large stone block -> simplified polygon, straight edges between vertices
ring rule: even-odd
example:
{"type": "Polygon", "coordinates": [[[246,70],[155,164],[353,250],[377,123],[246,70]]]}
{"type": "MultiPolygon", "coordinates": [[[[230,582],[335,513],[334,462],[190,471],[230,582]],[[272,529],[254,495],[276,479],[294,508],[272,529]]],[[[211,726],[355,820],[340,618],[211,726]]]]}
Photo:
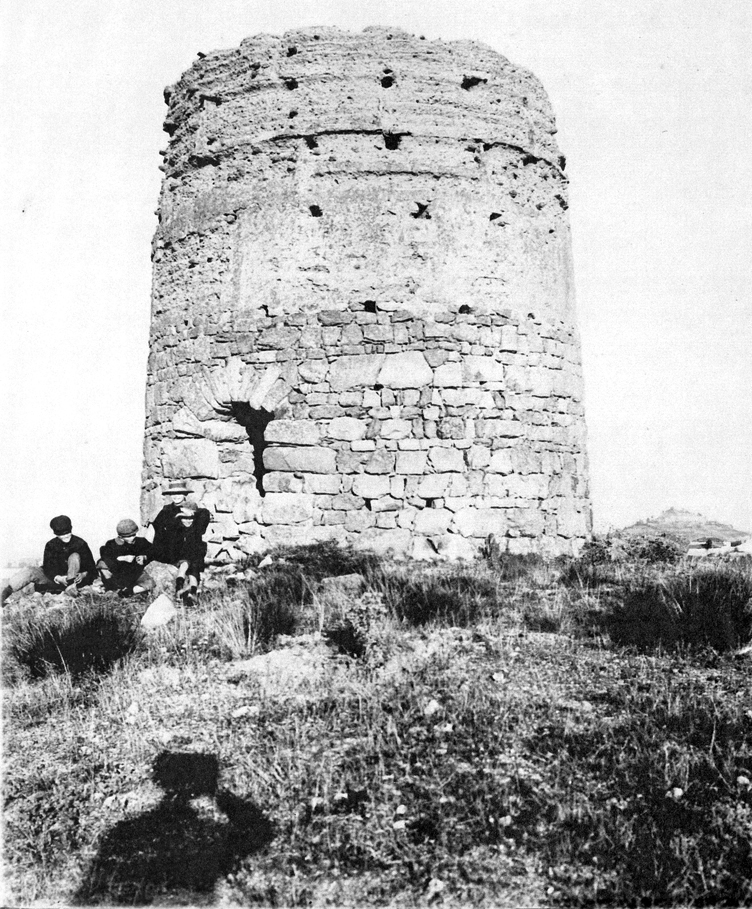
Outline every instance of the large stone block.
{"type": "Polygon", "coordinates": [[[398,451],[396,458],[396,474],[406,474],[421,475],[426,472],[427,454],[425,451],[418,451],[409,450],[405,451],[398,451]]]}
{"type": "Polygon", "coordinates": [[[377,437],[387,440],[397,440],[406,438],[410,436],[412,431],[412,426],[409,421],[400,419],[385,419],[382,423],[377,437]]]}
{"type": "Polygon", "coordinates": [[[260,521],[267,525],[292,524],[299,524],[310,520],[313,516],[313,497],[305,494],[275,493],[268,493],[262,501],[260,512],[260,521]]]}
{"type": "Polygon", "coordinates": [[[266,442],[270,444],[274,443],[285,445],[315,445],[319,442],[320,434],[318,427],[314,422],[303,420],[272,420],[266,427],[264,435],[266,442]]]}
{"type": "Polygon", "coordinates": [[[419,481],[417,489],[417,494],[424,499],[434,499],[443,497],[446,493],[450,480],[450,475],[444,474],[430,474],[422,477],[419,481]]]}
{"type": "Polygon", "coordinates": [[[453,513],[445,509],[426,508],[416,513],[414,527],[415,532],[427,535],[438,535],[446,533],[449,526],[454,516],[453,513]]]}
{"type": "Polygon", "coordinates": [[[434,447],[430,449],[428,459],[432,468],[438,472],[446,472],[455,471],[460,472],[465,469],[465,463],[463,451],[454,448],[442,447],[434,447]]]}
{"type": "Polygon", "coordinates": [[[509,526],[508,509],[484,508],[467,507],[455,513],[453,525],[459,533],[466,537],[485,537],[491,533],[500,536],[505,536],[509,526]]]}
{"type": "Polygon", "coordinates": [[[216,444],[208,440],[165,440],[162,444],[161,458],[163,475],[168,478],[218,478],[220,474],[219,453],[216,444]]]}
{"type": "Polygon", "coordinates": [[[433,372],[422,353],[418,351],[410,351],[403,353],[387,354],[383,365],[378,375],[378,383],[387,388],[421,388],[431,383],[433,379],[433,372]]]}
{"type": "Polygon", "coordinates": [[[465,357],[462,362],[463,372],[463,384],[469,382],[503,382],[504,376],[504,365],[490,357],[484,356],[474,356],[470,355],[465,357]]]}
{"type": "Polygon", "coordinates": [[[384,362],[384,355],[372,354],[361,354],[363,355],[340,356],[331,363],[329,371],[329,382],[333,391],[338,392],[345,391],[352,388],[366,386],[372,386],[377,383],[379,374],[384,362]]]}
{"type": "Polygon", "coordinates": [[[325,432],[328,437],[337,440],[353,441],[363,439],[369,424],[365,420],[344,416],[331,420],[325,432]]]}
{"type": "Polygon", "coordinates": [[[389,494],[390,484],[389,477],[385,475],[378,475],[360,474],[355,479],[353,483],[353,493],[357,496],[367,499],[372,499],[389,494]]]}
{"type": "Polygon", "coordinates": [[[442,387],[459,388],[464,384],[463,375],[463,368],[461,362],[448,362],[437,367],[434,372],[434,385],[442,387]]]}
{"type": "Polygon", "coordinates": [[[326,474],[335,472],[336,466],[336,454],[334,450],[318,447],[283,448],[270,446],[265,450],[263,455],[264,465],[267,470],[318,473],[326,474]]]}

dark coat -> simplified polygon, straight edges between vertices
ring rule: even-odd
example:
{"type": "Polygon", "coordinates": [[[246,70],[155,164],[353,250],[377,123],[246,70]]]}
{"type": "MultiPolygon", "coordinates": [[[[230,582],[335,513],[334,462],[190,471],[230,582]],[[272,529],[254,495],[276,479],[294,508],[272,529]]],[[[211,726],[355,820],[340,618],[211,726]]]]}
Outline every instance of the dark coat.
{"type": "Polygon", "coordinates": [[[147,556],[147,562],[151,560],[152,544],[143,537],[137,537],[131,542],[120,541],[116,538],[108,541],[100,548],[100,558],[115,578],[133,582],[140,576],[144,569],[146,562],[142,565],[135,561],[130,562],[118,561],[119,556],[147,556]]]}
{"type": "Polygon", "coordinates": [[[94,558],[88,545],[82,538],[72,535],[69,543],[64,543],[59,537],[54,537],[45,545],[42,568],[45,575],[51,580],[60,575],[67,575],[68,569],[68,559],[71,554],[78,553],[80,558],[80,571],[88,574],[94,572],[95,568],[94,558]]]}
{"type": "Polygon", "coordinates": [[[206,508],[198,508],[191,528],[185,529],[179,518],[181,506],[171,502],[161,510],[152,523],[155,531],[151,557],[155,561],[173,563],[185,559],[193,561],[188,552],[200,560],[202,566],[206,548],[202,538],[211,520],[211,514],[206,508]]]}

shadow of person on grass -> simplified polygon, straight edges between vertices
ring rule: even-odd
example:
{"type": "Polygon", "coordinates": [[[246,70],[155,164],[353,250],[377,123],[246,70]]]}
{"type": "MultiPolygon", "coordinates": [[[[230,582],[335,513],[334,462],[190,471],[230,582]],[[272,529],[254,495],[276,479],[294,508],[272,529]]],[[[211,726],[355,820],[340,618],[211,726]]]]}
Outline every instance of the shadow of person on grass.
{"type": "Polygon", "coordinates": [[[119,822],[100,840],[98,852],[74,897],[74,905],[89,905],[99,903],[141,905],[181,896],[181,902],[193,902],[195,896],[210,894],[217,880],[229,874],[243,858],[263,848],[273,837],[273,826],[257,806],[225,790],[218,790],[218,760],[212,754],[162,752],[156,758],[153,767],[153,778],[166,794],[157,806],[137,817],[119,822]],[[199,811],[190,801],[203,796],[213,797],[217,811],[199,811]]]}

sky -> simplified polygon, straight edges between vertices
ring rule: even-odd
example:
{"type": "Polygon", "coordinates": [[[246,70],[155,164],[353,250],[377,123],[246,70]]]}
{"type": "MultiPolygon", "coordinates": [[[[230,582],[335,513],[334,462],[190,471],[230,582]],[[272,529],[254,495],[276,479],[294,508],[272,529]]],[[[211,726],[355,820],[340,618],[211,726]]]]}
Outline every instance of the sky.
{"type": "Polygon", "coordinates": [[[321,24],[357,31],[369,25],[395,26],[428,38],[480,40],[540,78],[557,112],[559,146],[567,158],[579,325],[582,338],[592,495],[597,530],[620,527],[672,507],[686,508],[752,532],[752,153],[752,5],[746,0],[509,0],[381,0],[255,0],[4,0],[0,12],[0,81],[3,91],[0,185],[0,275],[2,291],[0,563],[41,554],[52,516],[64,512],[94,548],[112,536],[119,518],[138,515],[150,301],[150,248],[160,184],[159,150],[165,148],[163,87],[176,81],[202,51],[235,47],[247,36],[321,24]]]}

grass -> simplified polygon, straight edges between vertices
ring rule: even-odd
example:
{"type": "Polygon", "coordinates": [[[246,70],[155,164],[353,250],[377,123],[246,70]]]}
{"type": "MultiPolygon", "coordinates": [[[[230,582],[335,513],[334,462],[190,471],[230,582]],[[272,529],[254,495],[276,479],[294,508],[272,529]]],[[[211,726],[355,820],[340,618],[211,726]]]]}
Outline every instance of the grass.
{"type": "Polygon", "coordinates": [[[693,570],[669,561],[649,562],[642,553],[592,564],[598,571],[493,553],[473,564],[434,567],[397,565],[330,546],[279,550],[265,569],[250,561],[251,580],[205,592],[199,607],[141,640],[136,605],[97,596],[54,612],[11,610],[5,615],[5,855],[10,903],[293,905],[674,905],[748,905],[752,795],[752,718],[748,664],[733,653],[751,634],[747,606],[752,587],[749,569],[693,570]],[[317,677],[264,690],[254,675],[229,676],[229,661],[260,655],[291,641],[318,641],[321,634],[334,655],[317,677]],[[69,659],[54,661],[38,641],[65,640],[69,659]],[[91,658],[92,628],[104,628],[99,655],[91,658]],[[325,578],[361,574],[361,583],[321,584],[325,578]],[[73,672],[77,640],[87,668],[73,672]]]}

